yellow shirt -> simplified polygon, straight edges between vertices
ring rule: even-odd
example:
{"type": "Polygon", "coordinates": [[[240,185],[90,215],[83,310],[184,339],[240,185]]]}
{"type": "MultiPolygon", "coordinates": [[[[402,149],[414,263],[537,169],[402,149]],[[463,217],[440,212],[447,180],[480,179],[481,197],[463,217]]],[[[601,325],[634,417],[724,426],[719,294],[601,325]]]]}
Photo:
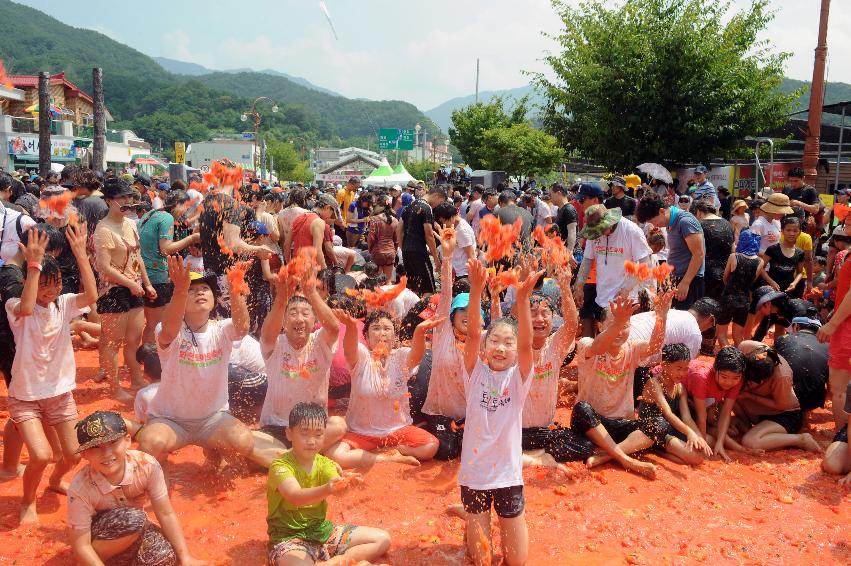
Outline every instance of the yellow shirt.
{"type": "MultiPolygon", "coordinates": [[[[797,247],[805,252],[810,252],[812,255],[813,247],[813,243],[812,238],[809,234],[802,231],[796,241],[796,247],[797,247]]],[[[807,275],[806,268],[804,268],[803,272],[803,278],[806,279],[807,275]]]]}
{"type": "Polygon", "coordinates": [[[349,191],[344,187],[337,192],[336,199],[340,207],[340,211],[344,225],[346,224],[349,207],[353,201],[356,195],[356,191],[349,191]]]}

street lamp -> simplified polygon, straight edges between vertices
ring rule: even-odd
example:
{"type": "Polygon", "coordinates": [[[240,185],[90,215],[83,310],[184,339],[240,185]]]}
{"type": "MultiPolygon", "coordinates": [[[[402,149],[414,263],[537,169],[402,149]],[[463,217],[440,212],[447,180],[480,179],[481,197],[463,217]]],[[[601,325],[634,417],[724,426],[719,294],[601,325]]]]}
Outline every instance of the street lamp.
{"type": "Polygon", "coordinates": [[[257,150],[257,146],[259,137],[259,130],[261,121],[261,117],[256,108],[257,103],[262,100],[267,100],[273,103],[271,109],[273,113],[277,113],[279,108],[275,102],[269,97],[262,96],[256,98],[252,103],[250,109],[242,114],[240,118],[241,122],[246,122],[249,116],[254,116],[254,128],[255,132],[254,137],[253,160],[255,174],[257,174],[259,167],[259,158],[257,150]]]}

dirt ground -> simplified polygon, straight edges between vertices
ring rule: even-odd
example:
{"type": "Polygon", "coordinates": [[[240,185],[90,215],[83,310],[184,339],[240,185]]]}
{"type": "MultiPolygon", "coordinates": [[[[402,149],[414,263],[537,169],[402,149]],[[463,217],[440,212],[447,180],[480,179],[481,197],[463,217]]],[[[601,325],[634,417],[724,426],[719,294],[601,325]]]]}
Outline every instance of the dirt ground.
{"type": "MultiPolygon", "coordinates": [[[[526,510],[531,540],[529,565],[618,564],[851,564],[851,492],[820,471],[819,456],[792,449],[760,458],[735,454],[733,464],[712,460],[693,470],[651,454],[645,458],[661,466],[657,481],[648,481],[608,464],[593,473],[574,463],[569,477],[540,469],[526,469],[526,510]]],[[[330,520],[385,528],[392,534],[392,547],[385,560],[394,565],[464,565],[463,522],[444,513],[446,506],[458,502],[457,463],[432,463],[415,468],[394,464],[379,465],[367,475],[365,485],[331,502],[330,520]]],[[[222,565],[259,566],[265,563],[266,525],[265,473],[211,474],[205,470],[200,449],[189,446],[170,457],[171,497],[194,555],[222,565]]],[[[47,491],[37,500],[42,525],[23,529],[17,525],[21,480],[0,483],[0,565],[73,564],[65,533],[66,503],[64,497],[47,491]]],[[[82,416],[98,409],[117,410],[130,417],[133,408],[108,399],[106,386],[90,381],[96,370],[96,352],[77,352],[79,389],[74,393],[82,416]]],[[[818,410],[810,417],[811,432],[824,447],[830,442],[832,425],[827,410],[818,410]]],[[[5,391],[0,396],[0,417],[6,418],[5,391]]],[[[567,423],[568,411],[559,409],[559,418],[567,423]]]]}

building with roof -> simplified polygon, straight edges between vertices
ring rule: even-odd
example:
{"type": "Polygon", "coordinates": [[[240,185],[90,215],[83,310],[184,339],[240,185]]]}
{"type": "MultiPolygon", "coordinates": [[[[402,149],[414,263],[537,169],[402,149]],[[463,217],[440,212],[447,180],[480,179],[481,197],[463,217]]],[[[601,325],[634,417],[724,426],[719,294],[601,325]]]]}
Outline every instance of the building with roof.
{"type": "Polygon", "coordinates": [[[324,148],[319,148],[315,151],[314,166],[316,182],[326,183],[342,183],[353,177],[366,178],[370,172],[386,164],[386,160],[378,153],[355,147],[342,148],[344,149],[324,148]]]}

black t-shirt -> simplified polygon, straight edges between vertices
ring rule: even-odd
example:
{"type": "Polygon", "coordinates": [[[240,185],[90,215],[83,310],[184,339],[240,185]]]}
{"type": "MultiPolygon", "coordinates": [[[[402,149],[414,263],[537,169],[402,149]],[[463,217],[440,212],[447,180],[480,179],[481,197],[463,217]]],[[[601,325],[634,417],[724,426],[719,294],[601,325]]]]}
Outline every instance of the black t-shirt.
{"type": "Polygon", "coordinates": [[[5,310],[5,304],[8,299],[21,297],[24,284],[24,274],[21,267],[8,263],[0,267],[0,298],[4,311],[0,319],[0,373],[2,373],[8,387],[11,380],[11,368],[16,350],[14,338],[5,310]]]}
{"type": "Polygon", "coordinates": [[[67,229],[67,225],[58,230],[64,235],[62,249],[56,259],[59,266],[62,277],[62,294],[73,293],[79,293],[80,287],[80,276],[79,267],[66,236],[67,229]]]}
{"type": "Polygon", "coordinates": [[[566,240],[568,235],[568,229],[569,225],[578,223],[578,215],[574,206],[567,201],[561,208],[559,208],[556,216],[555,223],[558,228],[560,237],[564,240],[566,240]]]}
{"type": "Polygon", "coordinates": [[[769,259],[770,266],[768,272],[769,276],[779,285],[781,291],[785,292],[796,276],[797,267],[804,262],[804,252],[796,247],[792,257],[786,256],[781,249],[780,243],[769,246],[764,253],[769,259]]]}
{"type": "Polygon", "coordinates": [[[626,195],[620,198],[613,196],[607,199],[606,199],[604,203],[607,209],[620,208],[623,216],[634,216],[636,207],[636,200],[626,195]]]}
{"type": "Polygon", "coordinates": [[[428,253],[428,250],[425,237],[425,230],[424,225],[429,224],[434,225],[434,219],[431,206],[425,200],[417,199],[404,209],[402,218],[403,222],[403,239],[402,250],[407,251],[424,253],[428,253]]]}
{"type": "Polygon", "coordinates": [[[502,206],[497,210],[496,215],[503,225],[513,225],[518,218],[522,220],[522,225],[520,238],[524,247],[528,248],[530,244],[532,228],[534,223],[534,219],[532,215],[529,211],[514,204],[511,204],[506,206],[502,206]]]}
{"type": "MultiPolygon", "coordinates": [[[[808,205],[816,204],[819,202],[819,198],[817,190],[810,186],[803,186],[800,188],[796,188],[788,187],[782,191],[791,200],[797,200],[808,205]]],[[[797,216],[802,219],[802,220],[811,215],[799,207],[793,206],[792,208],[797,216]]]]}
{"type": "Polygon", "coordinates": [[[803,410],[811,410],[824,405],[828,375],[828,344],[819,342],[814,332],[800,331],[777,338],[775,342],[775,348],[779,354],[785,358],[793,372],[793,383],[795,391],[803,410]]]}
{"type": "Polygon", "coordinates": [[[221,193],[208,195],[202,204],[203,210],[198,219],[200,235],[200,243],[204,264],[205,271],[221,275],[225,273],[227,268],[234,264],[237,259],[222,252],[218,238],[223,235],[223,227],[225,223],[237,225],[240,230],[240,235],[244,238],[248,232],[250,223],[255,219],[254,211],[249,207],[239,204],[230,196],[221,193]]]}

